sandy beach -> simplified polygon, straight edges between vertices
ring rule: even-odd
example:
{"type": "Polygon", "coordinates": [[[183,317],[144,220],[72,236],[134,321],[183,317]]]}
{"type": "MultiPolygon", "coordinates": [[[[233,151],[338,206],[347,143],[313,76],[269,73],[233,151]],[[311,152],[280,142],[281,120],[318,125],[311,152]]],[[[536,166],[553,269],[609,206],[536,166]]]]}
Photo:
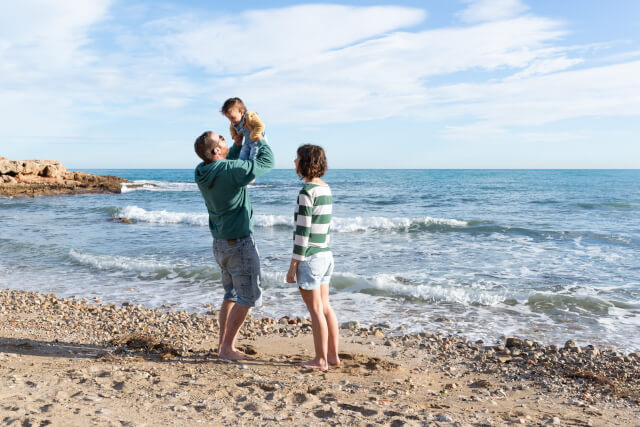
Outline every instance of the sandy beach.
{"type": "Polygon", "coordinates": [[[354,323],[344,323],[341,332],[342,366],[320,373],[295,366],[312,355],[311,324],[305,319],[250,319],[242,330],[239,346],[255,358],[244,362],[224,362],[214,352],[217,341],[216,311],[205,315],[149,309],[140,305],[108,305],[93,301],[5,289],[0,292],[0,420],[3,425],[37,426],[54,425],[394,425],[621,425],[640,425],[640,355],[630,355],[567,343],[564,349],[511,337],[499,346],[467,341],[464,337],[440,336],[437,332],[406,336],[384,324],[365,329],[354,323]]]}

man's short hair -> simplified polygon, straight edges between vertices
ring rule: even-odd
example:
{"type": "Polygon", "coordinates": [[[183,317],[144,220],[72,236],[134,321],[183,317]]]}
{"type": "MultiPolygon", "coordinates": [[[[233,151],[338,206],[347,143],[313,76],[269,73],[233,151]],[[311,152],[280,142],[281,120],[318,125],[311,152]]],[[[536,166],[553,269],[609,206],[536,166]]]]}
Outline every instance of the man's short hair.
{"type": "Polygon", "coordinates": [[[237,106],[243,113],[246,112],[246,107],[242,100],[241,99],[237,97],[233,97],[226,100],[223,105],[220,111],[221,111],[222,114],[226,114],[229,110],[235,106],[237,106]]]}
{"type": "Polygon", "coordinates": [[[296,172],[301,178],[313,179],[322,177],[326,172],[328,168],[327,160],[323,148],[317,145],[307,144],[300,146],[297,150],[298,162],[296,172]]]}
{"type": "Polygon", "coordinates": [[[206,163],[210,163],[214,161],[214,150],[219,146],[219,141],[225,139],[221,136],[219,136],[219,139],[215,140],[212,138],[213,132],[211,131],[206,131],[200,136],[195,140],[194,147],[196,154],[206,163]]]}

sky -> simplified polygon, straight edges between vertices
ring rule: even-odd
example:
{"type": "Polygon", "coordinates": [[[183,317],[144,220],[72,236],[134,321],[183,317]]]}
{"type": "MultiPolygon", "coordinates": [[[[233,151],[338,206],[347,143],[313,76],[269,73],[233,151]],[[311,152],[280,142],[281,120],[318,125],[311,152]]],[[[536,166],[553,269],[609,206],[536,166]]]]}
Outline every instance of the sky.
{"type": "Polygon", "coordinates": [[[324,146],[331,168],[640,168],[640,2],[636,0],[470,0],[313,2],[274,1],[266,2],[91,0],[0,2],[0,156],[18,160],[35,158],[59,160],[69,169],[164,168],[193,168],[199,161],[192,149],[195,138],[208,129],[229,136],[229,121],[218,111],[226,98],[238,96],[263,119],[278,168],[292,168],[296,147],[307,142],[324,146]]]}

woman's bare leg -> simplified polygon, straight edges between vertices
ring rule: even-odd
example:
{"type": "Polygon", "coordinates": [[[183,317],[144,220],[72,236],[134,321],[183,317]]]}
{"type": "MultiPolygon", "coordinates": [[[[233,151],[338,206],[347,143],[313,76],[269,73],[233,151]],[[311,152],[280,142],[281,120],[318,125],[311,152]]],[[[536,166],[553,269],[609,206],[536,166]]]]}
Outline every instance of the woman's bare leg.
{"type": "Polygon", "coordinates": [[[320,288],[321,292],[323,311],[326,321],[328,332],[328,341],[327,362],[331,365],[339,365],[340,363],[339,354],[339,332],[338,321],[334,311],[331,306],[329,300],[329,284],[323,284],[320,288]]]}
{"type": "Polygon", "coordinates": [[[309,311],[311,317],[314,346],[316,357],[313,359],[298,365],[309,368],[326,370],[328,367],[327,361],[328,343],[328,335],[327,322],[325,318],[321,292],[320,288],[313,290],[306,290],[299,288],[302,297],[309,311]]]}

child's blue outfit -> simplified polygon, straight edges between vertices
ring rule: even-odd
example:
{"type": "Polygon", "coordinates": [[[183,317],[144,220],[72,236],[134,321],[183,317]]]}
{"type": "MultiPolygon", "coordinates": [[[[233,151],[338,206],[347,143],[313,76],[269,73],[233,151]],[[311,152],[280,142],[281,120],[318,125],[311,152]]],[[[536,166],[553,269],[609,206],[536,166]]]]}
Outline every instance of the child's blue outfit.
{"type": "Polygon", "coordinates": [[[259,140],[267,140],[264,129],[264,125],[255,112],[246,111],[238,124],[231,123],[232,131],[231,131],[233,137],[234,133],[243,135],[243,143],[239,157],[240,160],[248,160],[255,159],[257,152],[257,144],[259,140]]]}

